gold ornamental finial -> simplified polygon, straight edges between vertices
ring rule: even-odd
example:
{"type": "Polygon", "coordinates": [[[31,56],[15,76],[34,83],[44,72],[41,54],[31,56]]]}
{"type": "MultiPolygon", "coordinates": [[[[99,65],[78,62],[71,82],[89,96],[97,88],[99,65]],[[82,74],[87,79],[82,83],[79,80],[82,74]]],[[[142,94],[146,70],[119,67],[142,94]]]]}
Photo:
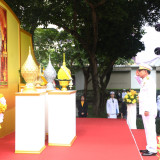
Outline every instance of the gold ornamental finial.
{"type": "Polygon", "coordinates": [[[31,48],[29,46],[29,53],[27,58],[21,69],[21,73],[26,82],[26,85],[23,91],[23,92],[27,93],[31,93],[36,92],[36,90],[34,84],[35,81],[37,77],[38,73],[38,67],[35,62],[32,56],[31,52],[31,48]]]}
{"type": "Polygon", "coordinates": [[[63,53],[63,66],[66,66],[65,57],[65,53],[63,53]]]}
{"type": "Polygon", "coordinates": [[[29,54],[31,54],[31,47],[29,45],[29,54]]]}
{"type": "Polygon", "coordinates": [[[72,79],[70,70],[66,67],[65,57],[65,53],[63,53],[63,65],[61,67],[58,72],[58,76],[59,82],[62,87],[61,91],[62,90],[63,91],[67,91],[67,86],[68,86],[71,79],[72,79]]]}

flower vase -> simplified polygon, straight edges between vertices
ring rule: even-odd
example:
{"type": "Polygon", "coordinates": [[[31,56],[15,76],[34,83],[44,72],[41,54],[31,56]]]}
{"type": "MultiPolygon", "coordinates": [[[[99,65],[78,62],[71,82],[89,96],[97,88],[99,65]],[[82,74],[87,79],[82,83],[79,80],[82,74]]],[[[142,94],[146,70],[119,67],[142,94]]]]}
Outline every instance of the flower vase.
{"type": "Polygon", "coordinates": [[[137,112],[136,103],[132,104],[127,104],[127,123],[130,129],[137,129],[136,122],[137,112]]]}
{"type": "Polygon", "coordinates": [[[54,68],[51,63],[50,58],[49,56],[49,62],[47,66],[47,67],[44,72],[44,76],[48,83],[47,82],[47,86],[46,90],[48,91],[52,90],[56,90],[54,84],[53,86],[53,82],[56,77],[56,72],[54,68]]]}

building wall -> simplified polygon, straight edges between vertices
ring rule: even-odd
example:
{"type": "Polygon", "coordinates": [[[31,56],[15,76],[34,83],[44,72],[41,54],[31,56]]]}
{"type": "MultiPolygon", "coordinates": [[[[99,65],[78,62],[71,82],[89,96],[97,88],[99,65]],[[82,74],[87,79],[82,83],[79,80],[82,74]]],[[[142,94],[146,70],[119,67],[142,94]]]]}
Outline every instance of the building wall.
{"type": "MultiPolygon", "coordinates": [[[[131,66],[133,67],[120,67],[114,68],[113,73],[112,71],[111,77],[109,83],[107,87],[107,89],[130,89],[128,88],[135,89],[140,89],[140,86],[135,78],[137,67],[131,66]]],[[[84,88],[84,76],[82,70],[80,70],[75,74],[76,80],[75,78],[76,84],[76,89],[79,90],[83,90],[84,88]]],[[[160,68],[159,71],[156,71],[156,67],[153,67],[153,69],[151,73],[151,75],[155,81],[157,85],[157,89],[160,89],[160,68]]],[[[88,90],[92,90],[92,84],[91,81],[88,85],[88,90]]]]}
{"type": "Polygon", "coordinates": [[[82,70],[78,70],[80,71],[76,72],[75,77],[75,82],[76,90],[83,90],[84,88],[84,75],[82,70]]]}
{"type": "Polygon", "coordinates": [[[131,84],[131,73],[129,71],[125,71],[121,72],[122,71],[115,71],[117,72],[112,72],[111,77],[109,83],[107,87],[109,89],[126,89],[130,88],[131,84]]]}
{"type": "Polygon", "coordinates": [[[157,88],[158,89],[160,90],[160,72],[157,72],[157,76],[156,80],[157,88]]]}
{"type": "Polygon", "coordinates": [[[140,88],[140,86],[136,79],[135,78],[136,73],[136,69],[138,69],[138,67],[136,68],[132,68],[131,77],[131,88],[138,89],[140,88]]]}
{"type": "MultiPolygon", "coordinates": [[[[125,71],[121,72],[119,71],[116,71],[112,72],[111,76],[110,81],[107,88],[110,89],[117,89],[130,88],[131,84],[131,73],[129,71],[125,71]]],[[[84,88],[84,78],[83,71],[82,70],[78,71],[75,75],[75,80],[76,90],[83,90],[84,88]]],[[[92,83],[90,80],[90,83],[88,85],[88,90],[92,90],[92,83]]]]}

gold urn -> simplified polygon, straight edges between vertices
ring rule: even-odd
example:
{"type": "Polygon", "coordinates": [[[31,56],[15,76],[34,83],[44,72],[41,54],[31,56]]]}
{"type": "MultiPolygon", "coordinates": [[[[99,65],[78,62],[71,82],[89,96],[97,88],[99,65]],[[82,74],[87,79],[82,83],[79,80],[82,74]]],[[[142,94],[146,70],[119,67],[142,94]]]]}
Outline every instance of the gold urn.
{"type": "Polygon", "coordinates": [[[65,58],[65,54],[63,54],[63,64],[58,72],[58,77],[59,83],[62,88],[61,90],[63,91],[67,91],[67,87],[72,79],[71,75],[71,71],[66,67],[65,58]]]}
{"type": "Polygon", "coordinates": [[[38,73],[38,67],[33,59],[32,55],[31,54],[31,50],[29,46],[29,53],[27,59],[23,65],[21,71],[21,73],[23,77],[26,82],[25,88],[24,88],[23,92],[26,93],[32,93],[37,92],[36,87],[35,89],[34,83],[36,80],[38,73]]]}
{"type": "Polygon", "coordinates": [[[41,65],[39,65],[38,68],[38,73],[37,78],[35,82],[36,83],[36,87],[42,86],[40,85],[43,84],[43,81],[41,77],[42,76],[41,69],[41,65]]]}

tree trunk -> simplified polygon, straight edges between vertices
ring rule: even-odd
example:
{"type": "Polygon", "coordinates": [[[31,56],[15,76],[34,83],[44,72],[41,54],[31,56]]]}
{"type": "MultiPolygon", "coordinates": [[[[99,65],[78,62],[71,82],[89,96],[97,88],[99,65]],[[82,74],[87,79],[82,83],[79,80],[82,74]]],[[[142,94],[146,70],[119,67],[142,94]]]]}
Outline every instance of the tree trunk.
{"type": "Polygon", "coordinates": [[[106,73],[105,77],[101,78],[103,77],[100,77],[101,80],[100,81],[101,86],[100,89],[101,90],[100,95],[100,108],[99,106],[100,110],[101,111],[105,111],[106,101],[106,95],[107,97],[106,89],[110,80],[111,75],[113,68],[113,66],[114,62],[110,65],[112,66],[108,68],[106,73]]]}
{"type": "Polygon", "coordinates": [[[94,87],[93,90],[94,94],[93,101],[93,110],[95,114],[95,115],[99,115],[99,111],[100,101],[100,91],[99,87],[97,83],[97,77],[95,77],[94,79],[93,77],[93,81],[92,79],[94,87]]]}
{"type": "MultiPolygon", "coordinates": [[[[97,7],[101,6],[102,5],[106,2],[106,0],[102,0],[96,4],[94,3],[92,3],[87,0],[85,0],[85,1],[91,9],[92,11],[92,20],[93,30],[91,38],[91,43],[88,44],[88,46],[86,46],[86,41],[82,41],[79,35],[75,30],[77,29],[75,28],[74,32],[70,30],[67,29],[69,28],[64,28],[69,31],[79,42],[83,42],[81,43],[84,48],[88,53],[89,56],[92,73],[92,82],[94,95],[93,102],[94,113],[97,115],[99,114],[100,98],[99,78],[98,70],[98,66],[96,56],[97,47],[98,37],[98,19],[96,11],[97,7]]],[[[77,22],[75,21],[77,17],[77,16],[74,17],[74,22],[77,22]]]]}
{"type": "Polygon", "coordinates": [[[93,93],[93,110],[96,115],[99,115],[99,111],[100,99],[100,92],[99,83],[98,70],[98,66],[95,58],[93,57],[91,57],[91,61],[92,73],[91,71],[92,75],[92,79],[93,93]]]}
{"type": "Polygon", "coordinates": [[[100,110],[99,108],[100,112],[105,111],[106,102],[106,98],[107,94],[106,93],[106,89],[101,88],[100,97],[100,108],[99,106],[100,110]]]}
{"type": "Polygon", "coordinates": [[[84,91],[84,97],[87,97],[88,85],[88,78],[86,76],[85,78],[84,91]]]}
{"type": "Polygon", "coordinates": [[[87,97],[88,85],[90,81],[89,79],[90,77],[90,67],[91,69],[90,65],[88,68],[84,67],[82,68],[84,76],[85,83],[84,84],[84,96],[87,97]]]}

